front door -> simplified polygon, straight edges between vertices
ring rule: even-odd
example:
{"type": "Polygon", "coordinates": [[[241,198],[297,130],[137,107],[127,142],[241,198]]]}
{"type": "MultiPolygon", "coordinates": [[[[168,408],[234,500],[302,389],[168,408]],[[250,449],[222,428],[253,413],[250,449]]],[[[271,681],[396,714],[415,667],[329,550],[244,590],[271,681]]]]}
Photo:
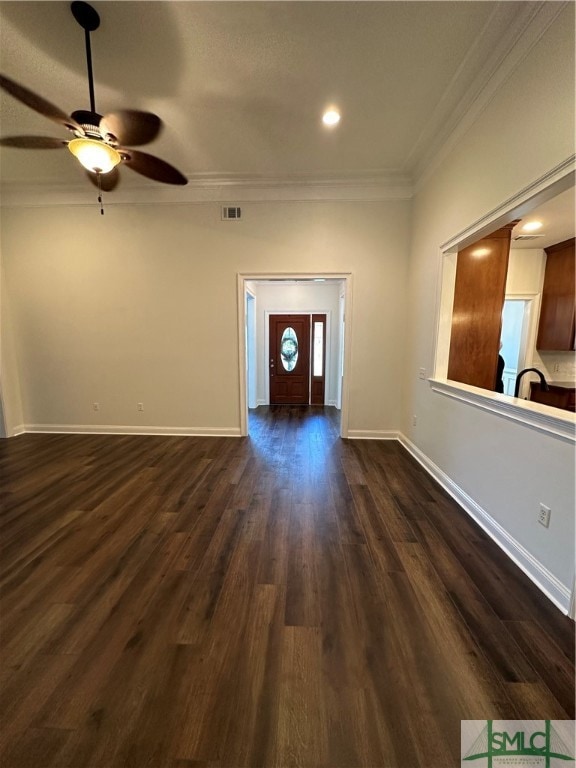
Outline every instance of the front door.
{"type": "Polygon", "coordinates": [[[270,384],[270,404],[309,404],[310,375],[309,371],[310,349],[310,315],[269,315],[269,362],[270,384]]]}

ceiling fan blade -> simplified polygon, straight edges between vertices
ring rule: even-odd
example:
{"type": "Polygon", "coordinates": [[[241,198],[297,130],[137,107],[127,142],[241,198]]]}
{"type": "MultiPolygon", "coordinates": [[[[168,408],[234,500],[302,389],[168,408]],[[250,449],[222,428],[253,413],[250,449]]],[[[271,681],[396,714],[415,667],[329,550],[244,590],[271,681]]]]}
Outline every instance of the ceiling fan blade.
{"type": "Polygon", "coordinates": [[[22,103],[51,120],[63,125],[70,130],[79,131],[83,136],[84,132],[80,125],[69,116],[57,107],[28,89],[7,77],[0,75],[0,87],[22,103]]]}
{"type": "Polygon", "coordinates": [[[9,147],[27,149],[56,149],[66,147],[68,143],[66,140],[51,137],[37,136],[8,136],[0,139],[0,145],[9,147]]]}
{"type": "Polygon", "coordinates": [[[119,148],[119,150],[125,157],[124,161],[126,165],[136,172],[147,177],[160,182],[179,185],[185,185],[189,182],[184,175],[174,167],[162,160],[149,154],[129,149],[119,148]]]}
{"type": "Polygon", "coordinates": [[[118,168],[114,168],[109,172],[104,174],[100,174],[100,183],[98,179],[98,174],[88,171],[86,171],[88,177],[94,186],[95,186],[106,192],[111,191],[116,188],[120,180],[120,176],[118,168]]]}
{"type": "Polygon", "coordinates": [[[119,110],[105,115],[100,122],[100,132],[104,138],[108,134],[115,138],[121,145],[141,145],[149,143],[157,137],[162,127],[162,122],[159,117],[152,113],[133,110],[119,110]]]}

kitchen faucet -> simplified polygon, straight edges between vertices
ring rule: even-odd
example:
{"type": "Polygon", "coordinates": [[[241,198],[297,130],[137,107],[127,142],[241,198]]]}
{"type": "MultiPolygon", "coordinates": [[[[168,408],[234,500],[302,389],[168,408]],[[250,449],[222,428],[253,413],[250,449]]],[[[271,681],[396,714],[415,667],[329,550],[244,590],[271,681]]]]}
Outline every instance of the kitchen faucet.
{"type": "Polygon", "coordinates": [[[540,379],[540,383],[541,391],[549,391],[549,387],[544,376],[541,371],[536,368],[531,367],[522,370],[517,374],[514,393],[514,397],[518,397],[520,386],[521,379],[523,375],[529,372],[533,372],[537,374],[540,379]]]}

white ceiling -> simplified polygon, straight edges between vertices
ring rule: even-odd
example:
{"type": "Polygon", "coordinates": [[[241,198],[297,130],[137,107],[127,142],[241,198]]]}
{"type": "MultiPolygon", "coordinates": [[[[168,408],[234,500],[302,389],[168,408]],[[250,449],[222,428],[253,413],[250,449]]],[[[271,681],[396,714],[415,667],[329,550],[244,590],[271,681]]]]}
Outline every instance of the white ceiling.
{"type": "MultiPolygon", "coordinates": [[[[507,61],[526,30],[549,4],[526,2],[404,2],[400,0],[384,2],[172,2],[93,2],[101,18],[100,28],[91,34],[97,110],[102,113],[123,107],[157,113],[166,123],[161,137],[143,149],[178,167],[193,183],[221,180],[284,180],[333,182],[404,177],[411,183],[487,87],[497,68],[507,61]],[[327,131],[319,120],[324,106],[335,103],[342,111],[341,125],[327,131]]],[[[66,2],[17,2],[0,2],[0,71],[66,111],[89,108],[83,30],[77,25],[66,2]]],[[[0,154],[2,186],[33,185],[44,188],[86,183],[74,158],[65,150],[23,150],[3,148],[0,154]]],[[[3,93],[1,99],[1,136],[29,134],[67,137],[66,131],[3,93]]],[[[160,185],[123,168],[122,188],[160,185]]]]}
{"type": "Polygon", "coordinates": [[[575,236],[575,188],[571,187],[553,198],[529,211],[520,217],[520,221],[512,231],[512,237],[511,248],[518,249],[546,248],[552,245],[566,240],[575,236]],[[534,232],[525,232],[522,227],[538,220],[543,226],[534,232]],[[517,240],[518,236],[530,234],[532,239],[517,240]]]}

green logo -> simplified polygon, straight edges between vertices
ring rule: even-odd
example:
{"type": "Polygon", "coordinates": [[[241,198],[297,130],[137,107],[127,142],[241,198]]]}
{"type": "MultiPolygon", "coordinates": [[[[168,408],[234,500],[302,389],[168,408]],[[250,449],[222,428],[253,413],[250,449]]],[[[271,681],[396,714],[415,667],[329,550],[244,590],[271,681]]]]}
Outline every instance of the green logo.
{"type": "MultiPolygon", "coordinates": [[[[487,720],[478,737],[462,757],[462,761],[487,760],[481,764],[490,768],[494,768],[494,761],[498,759],[498,765],[529,766],[542,766],[552,768],[554,760],[574,761],[574,757],[551,722],[574,726],[574,721],[501,721],[487,720]],[[524,756],[526,760],[517,760],[524,756]]],[[[473,721],[462,721],[464,737],[464,723],[473,721]]]]}

